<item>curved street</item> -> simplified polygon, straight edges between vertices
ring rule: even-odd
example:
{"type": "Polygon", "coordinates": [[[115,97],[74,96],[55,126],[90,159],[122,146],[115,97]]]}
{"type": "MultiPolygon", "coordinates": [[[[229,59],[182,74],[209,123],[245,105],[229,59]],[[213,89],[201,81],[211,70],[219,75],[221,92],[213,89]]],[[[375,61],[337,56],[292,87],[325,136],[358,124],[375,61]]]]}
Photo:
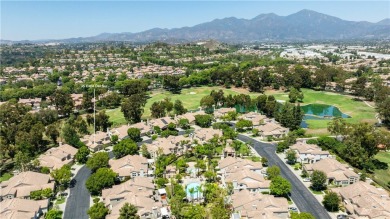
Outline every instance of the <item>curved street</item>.
{"type": "Polygon", "coordinates": [[[69,196],[66,205],[63,219],[87,219],[90,217],[86,214],[90,206],[90,194],[85,185],[86,181],[91,174],[91,170],[84,165],[78,172],[74,179],[77,181],[74,187],[70,189],[69,196]]]}
{"type": "Polygon", "coordinates": [[[279,166],[281,171],[281,175],[285,178],[290,181],[292,187],[291,190],[291,197],[294,202],[298,208],[302,212],[308,212],[312,214],[315,218],[320,219],[331,219],[328,213],[322,205],[318,201],[314,196],[296,176],[291,171],[286,165],[284,161],[279,158],[276,154],[276,148],[274,144],[270,143],[266,143],[260,142],[254,139],[244,135],[239,134],[238,139],[245,142],[253,142],[253,147],[257,153],[264,157],[268,159],[268,165],[275,165],[279,166]]]}

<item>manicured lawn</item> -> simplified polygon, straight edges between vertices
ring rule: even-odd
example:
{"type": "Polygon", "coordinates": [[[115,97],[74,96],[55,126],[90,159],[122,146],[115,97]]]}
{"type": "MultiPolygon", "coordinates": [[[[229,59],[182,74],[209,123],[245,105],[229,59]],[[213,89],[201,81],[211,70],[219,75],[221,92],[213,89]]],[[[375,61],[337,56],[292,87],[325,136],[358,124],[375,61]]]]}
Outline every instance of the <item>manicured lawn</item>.
{"type": "Polygon", "coordinates": [[[56,204],[59,205],[65,203],[65,197],[60,197],[62,198],[58,198],[56,201],[56,204]]]}
{"type": "MultiPolygon", "coordinates": [[[[347,121],[352,123],[363,122],[374,123],[376,122],[375,115],[375,109],[368,106],[362,101],[356,101],[350,96],[342,95],[330,92],[319,91],[315,91],[310,89],[302,89],[304,95],[304,99],[302,105],[315,103],[319,104],[323,104],[332,105],[337,107],[344,113],[351,116],[353,118],[346,118],[347,121]]],[[[330,120],[307,120],[306,122],[308,123],[310,131],[314,134],[326,134],[326,128],[330,120]]],[[[271,92],[265,93],[274,95],[277,100],[283,100],[288,101],[288,93],[278,92],[279,93],[271,92]]]]}
{"type": "Polygon", "coordinates": [[[388,185],[388,182],[390,182],[390,156],[390,152],[380,152],[374,157],[377,159],[383,162],[386,162],[389,166],[389,168],[386,170],[375,170],[374,175],[375,173],[374,177],[377,182],[383,186],[388,185]]]}
{"type": "MultiPolygon", "coordinates": [[[[197,87],[195,88],[183,89],[180,94],[173,94],[167,91],[159,91],[151,94],[149,99],[148,99],[146,104],[144,110],[143,118],[149,118],[151,114],[150,112],[150,108],[153,103],[157,101],[160,101],[167,97],[173,102],[178,99],[182,101],[185,108],[189,110],[194,110],[198,109],[200,105],[200,101],[204,96],[209,95],[212,90],[217,90],[222,89],[225,95],[231,94],[234,95],[242,93],[248,94],[249,92],[243,89],[228,89],[221,87],[197,87]]],[[[123,114],[119,108],[111,110],[107,110],[106,113],[110,116],[110,120],[115,124],[113,125],[125,124],[126,120],[124,119],[123,114]]],[[[259,94],[253,93],[249,94],[253,97],[255,97],[259,94]]]]}
{"type": "Polygon", "coordinates": [[[12,176],[12,174],[8,173],[4,173],[0,178],[0,182],[9,180],[12,176]]]}
{"type": "Polygon", "coordinates": [[[323,191],[316,191],[312,189],[309,187],[309,189],[313,194],[318,195],[323,195],[324,194],[323,191]]]}

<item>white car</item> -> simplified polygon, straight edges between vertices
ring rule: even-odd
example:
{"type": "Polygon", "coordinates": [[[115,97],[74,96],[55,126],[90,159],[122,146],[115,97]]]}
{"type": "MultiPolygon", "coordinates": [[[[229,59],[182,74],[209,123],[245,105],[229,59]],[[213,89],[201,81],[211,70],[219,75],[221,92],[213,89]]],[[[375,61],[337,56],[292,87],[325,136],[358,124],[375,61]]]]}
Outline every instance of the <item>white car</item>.
{"type": "Polygon", "coordinates": [[[310,178],[305,178],[304,177],[303,182],[310,182],[310,178]]]}

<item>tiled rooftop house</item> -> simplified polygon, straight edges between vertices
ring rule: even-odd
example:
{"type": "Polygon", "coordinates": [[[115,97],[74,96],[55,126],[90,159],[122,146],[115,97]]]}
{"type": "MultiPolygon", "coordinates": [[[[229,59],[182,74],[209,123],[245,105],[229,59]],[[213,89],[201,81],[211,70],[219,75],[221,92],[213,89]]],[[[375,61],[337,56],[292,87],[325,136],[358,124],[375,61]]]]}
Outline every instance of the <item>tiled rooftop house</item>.
{"type": "Polygon", "coordinates": [[[336,160],[331,158],[326,158],[312,164],[305,164],[302,169],[306,170],[310,175],[314,170],[318,170],[324,172],[327,176],[327,182],[326,182],[328,185],[333,184],[340,186],[347,186],[347,185],[355,183],[359,181],[359,175],[352,170],[347,164],[342,164],[336,160]]]}

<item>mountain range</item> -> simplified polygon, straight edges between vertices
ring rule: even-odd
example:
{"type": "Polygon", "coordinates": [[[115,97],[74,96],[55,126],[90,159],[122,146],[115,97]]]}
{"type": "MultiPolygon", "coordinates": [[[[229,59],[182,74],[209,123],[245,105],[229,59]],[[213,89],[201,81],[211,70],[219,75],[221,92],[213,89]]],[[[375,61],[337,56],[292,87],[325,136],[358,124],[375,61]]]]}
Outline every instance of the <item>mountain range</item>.
{"type": "Polygon", "coordinates": [[[363,21],[348,21],[332,16],[305,9],[293,14],[286,16],[280,16],[273,13],[259,15],[251,19],[242,19],[231,17],[215,20],[190,27],[186,27],[169,29],[156,28],[136,33],[103,33],[96,36],[65,39],[61,40],[44,40],[39,42],[62,42],[66,43],[89,42],[121,41],[144,42],[158,41],[177,42],[184,42],[213,39],[224,42],[241,42],[264,41],[304,41],[327,40],[373,39],[390,39],[390,18],[374,23],[363,21]]]}

